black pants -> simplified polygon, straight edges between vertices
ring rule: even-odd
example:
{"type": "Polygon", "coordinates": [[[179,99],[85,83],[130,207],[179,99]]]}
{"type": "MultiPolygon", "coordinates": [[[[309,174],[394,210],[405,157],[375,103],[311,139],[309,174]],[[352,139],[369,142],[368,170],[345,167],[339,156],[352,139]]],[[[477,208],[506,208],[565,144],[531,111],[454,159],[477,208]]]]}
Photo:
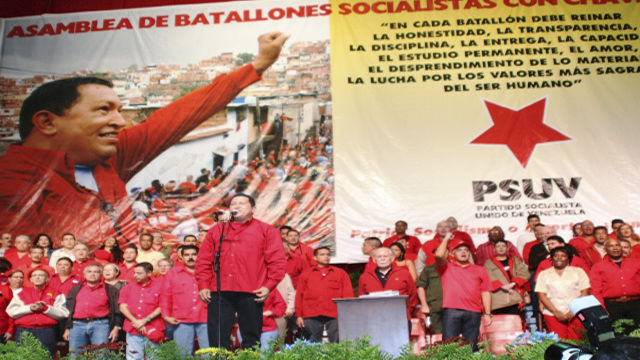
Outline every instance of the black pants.
{"type": "Polygon", "coordinates": [[[212,300],[208,306],[208,322],[209,344],[213,347],[217,347],[228,348],[235,313],[237,313],[240,331],[242,336],[242,348],[245,349],[251,348],[259,342],[262,328],[262,311],[263,303],[259,303],[255,302],[256,297],[253,293],[235,292],[230,292],[222,291],[221,296],[221,330],[220,343],[218,336],[218,293],[212,292],[212,300]]]}
{"type": "Polygon", "coordinates": [[[338,323],[337,319],[325,316],[318,316],[316,317],[304,318],[305,327],[309,332],[311,336],[310,339],[311,342],[322,343],[323,333],[324,328],[326,327],[329,342],[334,343],[338,341],[338,323]]]}
{"type": "Polygon", "coordinates": [[[472,347],[474,352],[478,350],[477,343],[481,323],[482,313],[480,312],[475,312],[459,309],[451,309],[447,308],[443,310],[443,341],[461,335],[465,341],[472,342],[472,347]]]}
{"type": "Polygon", "coordinates": [[[610,315],[612,322],[614,322],[619,319],[630,319],[634,321],[635,325],[625,330],[628,330],[624,332],[628,332],[640,326],[640,300],[635,300],[623,302],[619,302],[609,301],[605,299],[605,304],[606,308],[610,315]]]}

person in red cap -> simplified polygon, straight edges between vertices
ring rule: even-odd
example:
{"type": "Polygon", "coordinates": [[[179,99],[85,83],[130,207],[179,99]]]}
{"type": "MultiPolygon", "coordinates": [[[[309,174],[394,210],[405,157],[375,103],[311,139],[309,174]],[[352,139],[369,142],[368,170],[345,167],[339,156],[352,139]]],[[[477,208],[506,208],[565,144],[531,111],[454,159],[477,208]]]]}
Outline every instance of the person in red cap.
{"type": "Polygon", "coordinates": [[[138,263],[134,268],[134,274],[135,282],[126,285],[120,293],[119,300],[119,309],[125,319],[123,329],[126,333],[126,341],[127,345],[126,356],[128,360],[142,360],[145,356],[145,348],[147,345],[156,346],[156,343],[164,339],[165,324],[161,316],[160,298],[162,295],[162,282],[153,279],[153,266],[147,262],[138,263]]]}
{"type": "Polygon", "coordinates": [[[22,333],[28,332],[34,335],[43,345],[52,356],[55,350],[56,334],[56,326],[59,320],[66,318],[69,313],[68,309],[64,306],[65,302],[65,296],[48,287],[48,282],[49,274],[44,270],[37,268],[31,270],[27,275],[34,287],[24,287],[20,293],[13,297],[6,310],[8,315],[13,318],[16,328],[16,338],[20,342],[22,333]]]}
{"type": "Polygon", "coordinates": [[[483,315],[486,324],[490,325],[492,319],[491,306],[491,281],[486,269],[471,262],[471,251],[467,242],[460,238],[454,238],[453,233],[447,233],[435,252],[436,267],[441,276],[443,291],[443,340],[458,337],[461,333],[464,340],[472,342],[474,351],[477,350],[477,340],[483,315]],[[453,256],[449,261],[450,251],[453,256]]]}

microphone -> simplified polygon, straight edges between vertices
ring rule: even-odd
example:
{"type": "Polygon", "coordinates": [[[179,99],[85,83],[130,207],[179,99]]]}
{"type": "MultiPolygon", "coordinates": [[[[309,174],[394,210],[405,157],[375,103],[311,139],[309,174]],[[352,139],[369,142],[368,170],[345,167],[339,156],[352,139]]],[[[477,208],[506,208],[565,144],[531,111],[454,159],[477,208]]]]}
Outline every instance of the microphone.
{"type": "Polygon", "coordinates": [[[235,216],[239,213],[238,212],[237,210],[233,210],[229,213],[231,214],[230,221],[234,221],[235,220],[235,216]]]}

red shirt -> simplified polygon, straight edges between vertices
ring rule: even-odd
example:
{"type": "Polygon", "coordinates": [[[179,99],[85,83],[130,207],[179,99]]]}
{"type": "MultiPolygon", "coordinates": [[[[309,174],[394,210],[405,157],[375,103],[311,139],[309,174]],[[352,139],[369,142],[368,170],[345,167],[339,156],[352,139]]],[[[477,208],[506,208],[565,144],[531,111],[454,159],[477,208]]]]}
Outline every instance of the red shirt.
{"type": "Polygon", "coordinates": [[[337,318],[337,305],[331,300],[335,298],[348,298],[354,296],[351,282],[347,273],[341,269],[331,265],[323,268],[317,267],[310,268],[304,271],[300,277],[298,283],[298,287],[296,291],[295,308],[296,316],[306,318],[320,316],[325,316],[333,318],[337,318]]]}
{"type": "Polygon", "coordinates": [[[436,267],[441,276],[443,292],[443,304],[441,308],[458,309],[476,312],[483,312],[481,293],[491,291],[491,283],[489,275],[487,271],[484,267],[471,263],[466,266],[462,266],[454,262],[447,262],[444,268],[436,267]]]}
{"type": "Polygon", "coordinates": [[[181,266],[171,269],[165,276],[163,282],[163,291],[160,300],[160,305],[162,312],[162,316],[174,317],[182,322],[189,323],[207,323],[207,304],[200,299],[198,292],[198,287],[195,279],[195,275],[189,272],[186,268],[181,266]]]}
{"type": "Polygon", "coordinates": [[[29,256],[29,251],[20,257],[15,247],[11,247],[5,251],[4,257],[11,262],[12,269],[16,269],[22,266],[29,266],[31,263],[31,259],[29,256]]]}
{"type": "Polygon", "coordinates": [[[398,241],[398,240],[403,238],[407,240],[407,245],[405,249],[406,253],[417,254],[420,249],[422,244],[418,238],[414,236],[406,235],[406,234],[402,236],[394,235],[384,240],[383,244],[381,244],[385,247],[390,247],[391,244],[398,241]]]}
{"type": "Polygon", "coordinates": [[[89,286],[86,282],[82,285],[80,290],[77,295],[73,317],[74,319],[93,318],[98,318],[107,317],[110,311],[108,299],[104,282],[101,281],[100,283],[93,287],[89,286]]]}
{"type": "Polygon", "coordinates": [[[594,245],[590,245],[590,246],[584,249],[578,251],[580,258],[582,258],[586,264],[589,269],[590,269],[596,264],[602,261],[602,257],[598,251],[594,248],[594,245]]]}
{"type": "MultiPolygon", "coordinates": [[[[474,259],[476,264],[482,266],[486,261],[495,256],[495,245],[490,241],[488,241],[478,246],[474,259]]],[[[522,258],[516,247],[509,241],[506,241],[508,248],[507,256],[511,258],[512,257],[516,257],[522,260],[522,258]]]]}
{"type": "MultiPolygon", "coordinates": [[[[123,287],[119,296],[118,304],[127,304],[129,312],[137,319],[143,319],[160,306],[160,297],[162,293],[162,286],[161,282],[151,279],[144,285],[134,282],[128,284],[123,287]]],[[[165,324],[160,315],[154,318],[145,326],[147,329],[152,328],[161,331],[165,329],[165,324]]],[[[142,335],[134,328],[129,320],[125,317],[123,328],[125,332],[135,335],[142,335]]]]}
{"type": "MultiPolygon", "coordinates": [[[[421,248],[426,256],[426,260],[425,267],[431,265],[435,263],[435,252],[439,245],[441,244],[442,240],[438,234],[436,234],[433,239],[428,241],[423,244],[421,248]]],[[[456,237],[460,238],[465,241],[471,252],[475,260],[476,252],[476,248],[470,236],[465,232],[458,231],[454,231],[452,234],[456,237]]]]}
{"type": "Polygon", "coordinates": [[[73,233],[79,241],[86,242],[90,248],[102,244],[107,237],[116,234],[112,217],[117,217],[117,223],[129,239],[137,238],[137,222],[132,213],[125,184],[151,161],[208,118],[221,110],[244,88],[260,79],[252,65],[248,64],[230,73],[218,76],[210,84],[193,91],[150,115],[143,123],[119,131],[116,155],[95,166],[92,173],[101,191],[88,190],[75,182],[75,163],[63,151],[34,148],[11,144],[5,155],[0,158],[0,168],[4,170],[0,182],[0,229],[10,229],[15,234],[26,234],[33,237],[45,228],[58,247],[63,234],[67,232],[73,233]],[[104,211],[104,203],[112,204],[116,211],[104,211]]]}
{"type": "Polygon", "coordinates": [[[591,294],[595,296],[604,306],[604,299],[626,296],[636,296],[640,295],[640,259],[623,258],[620,267],[615,263],[606,255],[604,260],[594,265],[589,274],[591,283],[591,294]]]}
{"type": "Polygon", "coordinates": [[[579,236],[570,240],[569,243],[571,245],[579,251],[583,250],[589,247],[593,244],[594,241],[593,237],[592,240],[587,240],[581,236],[579,236]]]}
{"type": "Polygon", "coordinates": [[[5,285],[0,285],[0,335],[7,333],[14,334],[14,320],[6,313],[6,309],[8,305],[11,301],[13,297],[13,293],[10,287],[5,285]]]}
{"type": "Polygon", "coordinates": [[[416,285],[406,267],[398,267],[393,265],[387,276],[387,280],[384,286],[383,286],[375,272],[376,271],[365,272],[360,276],[358,292],[360,296],[375,292],[390,290],[394,290],[398,291],[400,295],[408,295],[406,301],[408,318],[410,319],[413,308],[418,305],[417,290],[416,285]]]}
{"type": "Polygon", "coordinates": [[[69,275],[64,281],[61,280],[59,274],[54,274],[49,282],[49,287],[66,296],[67,296],[70,290],[76,285],[82,282],[83,278],[79,277],[74,274],[69,275]]]}
{"type": "Polygon", "coordinates": [[[196,186],[193,183],[186,181],[179,184],[178,189],[182,190],[183,195],[184,194],[188,194],[195,193],[197,190],[196,186]]]}
{"type": "Polygon", "coordinates": [[[127,281],[131,283],[135,282],[135,279],[133,275],[135,266],[138,265],[136,261],[132,266],[128,268],[125,264],[124,262],[117,265],[120,271],[120,276],[119,274],[118,279],[122,280],[127,281]]]}
{"type": "MultiPolygon", "coordinates": [[[[286,269],[286,259],[279,231],[274,227],[256,219],[252,219],[244,223],[229,222],[224,225],[225,238],[223,241],[220,262],[221,283],[222,291],[233,291],[250,293],[264,286],[272,291],[284,277],[286,269]]],[[[199,289],[217,290],[216,277],[213,267],[214,257],[217,250],[222,223],[218,223],[208,231],[199,252],[196,263],[196,279],[199,289]]]]}
{"type": "MultiPolygon", "coordinates": [[[[571,260],[569,265],[582,268],[586,274],[589,274],[590,270],[585,261],[578,256],[574,255],[571,260]]],[[[540,272],[549,268],[553,267],[552,258],[548,257],[540,262],[533,280],[537,282],[537,278],[540,272]]]]}
{"type": "Polygon", "coordinates": [[[297,288],[297,284],[299,276],[301,275],[303,271],[307,268],[306,263],[302,258],[289,256],[287,259],[286,272],[290,277],[294,288],[297,288]]]}
{"type": "Polygon", "coordinates": [[[364,272],[368,272],[373,271],[377,268],[377,266],[373,260],[372,257],[369,257],[369,260],[365,266],[364,271],[364,272]]]}
{"type": "Polygon", "coordinates": [[[317,265],[313,254],[314,250],[310,247],[299,242],[295,250],[289,248],[289,255],[292,257],[296,257],[301,259],[303,264],[305,265],[305,269],[309,267],[313,267],[317,265]]]}
{"type": "Polygon", "coordinates": [[[264,304],[263,309],[263,313],[270,310],[273,314],[269,316],[263,316],[262,332],[273,331],[277,330],[277,326],[275,318],[282,317],[286,309],[286,304],[283,298],[277,289],[276,289],[270,293],[264,304]]]}

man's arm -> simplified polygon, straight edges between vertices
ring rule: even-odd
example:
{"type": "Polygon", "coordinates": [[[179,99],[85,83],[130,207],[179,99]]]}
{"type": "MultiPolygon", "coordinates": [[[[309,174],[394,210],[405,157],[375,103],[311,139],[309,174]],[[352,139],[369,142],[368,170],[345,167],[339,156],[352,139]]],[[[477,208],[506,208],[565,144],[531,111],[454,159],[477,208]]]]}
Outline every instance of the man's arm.
{"type": "Polygon", "coordinates": [[[430,309],[427,302],[426,297],[426,289],[422,287],[418,287],[417,290],[417,294],[420,304],[421,308],[421,312],[427,315],[430,314],[430,309]]]}
{"type": "Polygon", "coordinates": [[[449,240],[453,237],[452,233],[447,233],[447,234],[439,245],[435,252],[436,262],[437,266],[440,268],[444,268],[446,265],[448,260],[447,260],[449,253],[448,246],[449,240]]]}
{"type": "Polygon", "coordinates": [[[488,291],[482,291],[481,294],[482,306],[483,304],[484,315],[485,325],[489,326],[490,325],[492,321],[491,314],[491,293],[488,291]]]}
{"type": "Polygon", "coordinates": [[[259,46],[259,52],[253,62],[228,74],[223,74],[215,78],[211,83],[193,91],[155,112],[141,124],[125,129],[119,133],[118,150],[116,160],[116,169],[121,179],[126,182],[162,152],[174,144],[205,120],[221,110],[239,94],[246,87],[259,80],[261,73],[277,60],[283,44],[287,37],[276,32],[262,35],[258,38],[259,46]]]}

